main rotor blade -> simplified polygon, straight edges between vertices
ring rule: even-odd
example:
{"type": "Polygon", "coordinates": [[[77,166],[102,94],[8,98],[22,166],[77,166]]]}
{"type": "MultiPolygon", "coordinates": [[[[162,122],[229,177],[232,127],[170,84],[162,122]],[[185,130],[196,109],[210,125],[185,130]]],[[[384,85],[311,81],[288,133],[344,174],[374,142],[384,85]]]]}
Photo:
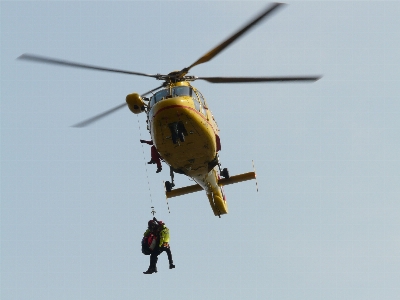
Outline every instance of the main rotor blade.
{"type": "Polygon", "coordinates": [[[270,6],[257,17],[250,22],[242,28],[216,47],[204,55],[191,65],[180,72],[186,74],[191,68],[195,66],[209,61],[212,59],[237,39],[262,20],[279,7],[283,5],[283,3],[274,3],[270,6]]]}
{"type": "Polygon", "coordinates": [[[310,76],[292,77],[288,76],[286,77],[196,77],[196,79],[203,80],[207,81],[211,83],[247,83],[268,82],[282,82],[305,81],[315,81],[319,80],[322,76],[310,76]]]}
{"type": "MultiPolygon", "coordinates": [[[[76,127],[78,128],[85,127],[93,123],[102,118],[107,116],[120,109],[126,106],[127,104],[128,103],[124,103],[117,106],[106,111],[88,119],[73,125],[70,127],[76,127]]],[[[143,97],[163,87],[165,85],[162,85],[145,93],[140,96],[143,97]]]]}
{"type": "Polygon", "coordinates": [[[93,123],[102,118],[107,116],[116,111],[126,106],[127,104],[128,103],[123,103],[98,115],[95,116],[83,121],[73,125],[70,127],[75,127],[79,128],[87,126],[93,123]]]}
{"type": "Polygon", "coordinates": [[[91,65],[84,64],[57,59],[40,56],[32,54],[22,54],[22,55],[18,57],[18,59],[31,61],[43,63],[59,65],[79,68],[110,72],[127,74],[134,75],[158,78],[159,75],[153,75],[137,72],[114,69],[102,67],[91,65]]]}

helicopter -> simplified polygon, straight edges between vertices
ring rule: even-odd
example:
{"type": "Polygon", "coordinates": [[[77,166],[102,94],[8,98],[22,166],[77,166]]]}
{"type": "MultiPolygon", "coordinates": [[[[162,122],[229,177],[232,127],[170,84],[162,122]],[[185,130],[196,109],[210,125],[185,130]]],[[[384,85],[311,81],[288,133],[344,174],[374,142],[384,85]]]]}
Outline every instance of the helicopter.
{"type": "Polygon", "coordinates": [[[242,27],[190,65],[180,70],[171,72],[167,74],[149,74],[102,67],[46,57],[32,54],[22,54],[19,59],[42,63],[109,72],[148,77],[163,81],[161,85],[143,94],[133,93],[126,96],[126,102],[88,119],[73,125],[73,127],[85,127],[114,112],[127,106],[132,113],[137,114],[145,113],[147,117],[147,128],[151,136],[152,142],[164,162],[170,166],[171,181],[165,181],[166,198],[170,198],[198,191],[205,190],[207,196],[214,215],[219,216],[229,213],[223,186],[257,178],[255,172],[250,172],[230,177],[227,167],[222,169],[218,154],[222,150],[218,126],[212,113],[202,93],[191,84],[197,80],[202,80],[212,83],[252,83],[275,82],[315,82],[322,76],[254,77],[199,77],[187,74],[193,67],[210,61],[248,31],[271,15],[284,5],[283,3],[272,3],[242,27]],[[193,179],[197,184],[174,189],[173,173],[183,174],[193,179]]]}

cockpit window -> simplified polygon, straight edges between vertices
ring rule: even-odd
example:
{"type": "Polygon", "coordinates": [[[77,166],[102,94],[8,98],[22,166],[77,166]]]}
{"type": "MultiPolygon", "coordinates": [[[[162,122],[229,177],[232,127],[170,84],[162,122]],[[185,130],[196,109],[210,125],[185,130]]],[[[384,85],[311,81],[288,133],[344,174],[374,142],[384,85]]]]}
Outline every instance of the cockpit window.
{"type": "Polygon", "coordinates": [[[163,89],[165,90],[162,90],[156,93],[154,97],[155,99],[156,104],[158,102],[167,96],[168,96],[169,92],[167,89],[163,89]]]}
{"type": "Polygon", "coordinates": [[[172,97],[185,96],[192,96],[192,91],[191,87],[185,86],[177,86],[179,87],[174,87],[172,90],[172,94],[170,94],[170,90],[169,89],[165,89],[161,90],[154,94],[150,101],[150,107],[151,107],[155,104],[164,99],[168,96],[172,97]]]}
{"type": "Polygon", "coordinates": [[[150,107],[154,105],[156,103],[163,99],[170,94],[168,89],[163,89],[165,90],[161,90],[156,93],[155,94],[152,98],[151,96],[150,105],[150,107]]]}
{"type": "Polygon", "coordinates": [[[192,95],[192,91],[190,87],[186,86],[177,86],[179,87],[174,87],[172,91],[172,95],[173,97],[182,96],[190,96],[192,95]]]}

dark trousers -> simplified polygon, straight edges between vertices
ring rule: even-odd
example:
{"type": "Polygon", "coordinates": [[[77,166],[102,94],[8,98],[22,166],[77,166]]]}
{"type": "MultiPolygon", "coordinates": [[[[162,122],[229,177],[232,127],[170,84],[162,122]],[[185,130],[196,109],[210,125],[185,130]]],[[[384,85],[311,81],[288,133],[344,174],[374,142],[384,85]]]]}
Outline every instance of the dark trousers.
{"type": "Polygon", "coordinates": [[[156,266],[158,259],[158,255],[165,251],[167,253],[169,264],[173,264],[172,256],[171,251],[169,247],[156,247],[158,248],[154,249],[150,256],[150,267],[148,268],[155,269],[156,267],[156,266]]]}

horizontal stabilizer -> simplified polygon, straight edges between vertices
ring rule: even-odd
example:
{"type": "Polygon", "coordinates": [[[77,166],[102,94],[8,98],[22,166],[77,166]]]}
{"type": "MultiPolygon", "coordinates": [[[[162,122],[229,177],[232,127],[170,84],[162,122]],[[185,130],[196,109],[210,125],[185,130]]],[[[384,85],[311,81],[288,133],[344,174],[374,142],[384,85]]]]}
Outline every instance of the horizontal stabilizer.
{"type": "Polygon", "coordinates": [[[187,194],[200,191],[204,189],[199,185],[197,184],[195,185],[193,185],[181,188],[175,189],[169,192],[167,190],[166,195],[167,196],[165,197],[170,198],[187,194]]]}
{"type": "Polygon", "coordinates": [[[218,185],[223,186],[241,182],[254,179],[256,178],[256,173],[254,172],[249,172],[247,173],[241,174],[229,177],[230,178],[223,178],[218,181],[218,185]]]}
{"type": "MultiPolygon", "coordinates": [[[[223,186],[232,184],[249,180],[255,179],[256,177],[256,173],[254,172],[250,172],[233,176],[229,178],[225,178],[219,179],[218,184],[218,185],[223,186]]],[[[204,189],[199,185],[197,184],[181,188],[175,189],[169,192],[166,192],[166,197],[169,198],[200,191],[204,189]]]]}

